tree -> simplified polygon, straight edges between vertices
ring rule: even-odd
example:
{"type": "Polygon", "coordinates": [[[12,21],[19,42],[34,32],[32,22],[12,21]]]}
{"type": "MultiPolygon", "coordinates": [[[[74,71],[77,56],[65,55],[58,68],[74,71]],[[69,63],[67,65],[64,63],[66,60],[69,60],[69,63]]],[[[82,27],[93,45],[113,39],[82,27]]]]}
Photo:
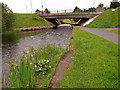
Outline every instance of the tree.
{"type": "Polygon", "coordinates": [[[84,12],[96,12],[96,8],[92,7],[88,9],[89,10],[84,9],[84,12]]]}
{"type": "Polygon", "coordinates": [[[96,8],[93,7],[92,9],[92,7],[87,10],[90,12],[95,12],[96,8]]]}
{"type": "Polygon", "coordinates": [[[98,6],[99,7],[103,7],[105,5],[100,3],[98,6]]]}
{"type": "Polygon", "coordinates": [[[82,10],[76,6],[73,12],[82,12],[82,10]]]}
{"type": "MultiPolygon", "coordinates": [[[[73,12],[82,12],[82,10],[76,6],[73,12]]],[[[81,19],[72,19],[76,22],[80,20],[81,19]]]]}
{"type": "Polygon", "coordinates": [[[120,7],[120,3],[118,2],[111,2],[110,7],[111,8],[115,8],[120,7]]]}
{"type": "Polygon", "coordinates": [[[8,6],[6,4],[0,3],[1,6],[2,4],[2,31],[5,32],[3,31],[7,31],[11,29],[12,29],[13,23],[15,21],[15,17],[12,10],[10,10],[8,6]]]}
{"type": "Polygon", "coordinates": [[[37,9],[36,9],[35,13],[39,12],[41,10],[37,9]]]}
{"type": "Polygon", "coordinates": [[[51,12],[46,8],[44,11],[44,12],[49,13],[51,12]]]}

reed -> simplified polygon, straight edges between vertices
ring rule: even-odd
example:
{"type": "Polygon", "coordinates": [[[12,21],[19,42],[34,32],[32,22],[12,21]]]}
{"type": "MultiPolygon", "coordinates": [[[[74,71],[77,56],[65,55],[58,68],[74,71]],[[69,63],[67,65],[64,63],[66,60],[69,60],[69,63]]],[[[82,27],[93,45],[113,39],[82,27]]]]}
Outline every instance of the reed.
{"type": "MultiPolygon", "coordinates": [[[[31,88],[38,87],[40,86],[36,86],[36,82],[37,82],[39,78],[38,76],[45,76],[49,75],[50,76],[48,81],[52,78],[52,75],[54,73],[55,69],[56,68],[61,56],[64,52],[68,52],[69,50],[67,49],[65,50],[60,47],[58,48],[55,44],[53,45],[48,44],[48,45],[41,47],[40,46],[36,49],[35,50],[32,46],[29,50],[30,51],[25,51],[23,55],[23,56],[20,57],[20,60],[16,60],[14,56],[13,59],[14,60],[9,60],[9,64],[10,80],[10,85],[7,85],[6,81],[6,77],[4,75],[4,81],[3,79],[4,85],[4,87],[11,88],[31,88]],[[52,70],[52,73],[51,72],[52,70]]],[[[48,82],[46,84],[50,84],[48,82]]],[[[43,82],[42,82],[43,84],[45,83],[43,82]]]]}

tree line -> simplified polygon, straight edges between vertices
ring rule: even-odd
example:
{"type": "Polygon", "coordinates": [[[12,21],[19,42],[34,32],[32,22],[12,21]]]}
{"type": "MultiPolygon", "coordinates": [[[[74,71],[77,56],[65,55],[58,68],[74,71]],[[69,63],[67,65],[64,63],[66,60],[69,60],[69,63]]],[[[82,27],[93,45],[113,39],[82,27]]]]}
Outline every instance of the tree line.
{"type": "MultiPolygon", "coordinates": [[[[96,8],[94,7],[92,7],[86,10],[87,9],[82,10],[76,6],[73,12],[95,12],[96,10],[96,8]]],[[[111,9],[114,8],[112,9],[119,7],[120,7],[120,3],[118,2],[111,2],[110,7],[107,9],[111,9]]],[[[101,3],[97,6],[99,7],[103,7],[102,8],[106,9],[108,8],[103,6],[105,5],[101,3]]],[[[78,19],[72,19],[76,22],[80,20],[78,19]]]]}
{"type": "MultiPolygon", "coordinates": [[[[111,2],[110,3],[110,7],[105,7],[103,6],[105,5],[101,3],[97,6],[99,7],[103,7],[104,9],[107,9],[108,8],[108,9],[120,7],[120,2],[116,1],[115,3],[114,0],[111,2]]],[[[96,8],[94,7],[92,7],[86,10],[87,9],[82,10],[76,6],[73,12],[95,12],[96,10],[96,8]]],[[[47,7],[43,12],[46,13],[50,13],[50,12],[47,7]]],[[[38,9],[37,8],[35,12],[36,12],[36,13],[41,11],[38,9]]]]}

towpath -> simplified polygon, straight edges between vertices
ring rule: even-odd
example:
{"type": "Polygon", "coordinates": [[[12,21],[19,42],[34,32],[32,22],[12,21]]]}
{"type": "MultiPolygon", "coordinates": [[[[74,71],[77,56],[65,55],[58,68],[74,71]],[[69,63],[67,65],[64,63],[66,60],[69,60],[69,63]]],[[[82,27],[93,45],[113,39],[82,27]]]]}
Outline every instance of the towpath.
{"type": "MultiPolygon", "coordinates": [[[[79,28],[83,30],[91,33],[106,39],[115,43],[119,45],[120,45],[120,42],[118,42],[118,38],[120,38],[120,34],[116,34],[108,31],[111,30],[112,30],[111,28],[109,29],[110,28],[106,29],[102,28],[104,29],[97,29],[89,28],[78,26],[76,27],[79,28]]],[[[114,31],[114,29],[119,29],[117,28],[113,28],[114,31]]]]}

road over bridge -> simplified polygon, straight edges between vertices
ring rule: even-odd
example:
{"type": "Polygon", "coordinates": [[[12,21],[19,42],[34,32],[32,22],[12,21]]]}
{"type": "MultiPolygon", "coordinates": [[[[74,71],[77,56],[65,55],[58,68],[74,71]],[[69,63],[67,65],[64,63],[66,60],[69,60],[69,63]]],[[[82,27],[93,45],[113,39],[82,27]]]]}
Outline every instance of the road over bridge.
{"type": "Polygon", "coordinates": [[[77,18],[81,19],[80,22],[82,22],[82,23],[90,19],[91,18],[96,17],[94,16],[101,14],[98,12],[80,12],[74,13],[76,12],[72,13],[58,13],[44,14],[40,15],[41,17],[46,19],[47,20],[55,24],[55,25],[59,25],[58,24],[56,21],[56,19],[77,19],[77,18]]]}

